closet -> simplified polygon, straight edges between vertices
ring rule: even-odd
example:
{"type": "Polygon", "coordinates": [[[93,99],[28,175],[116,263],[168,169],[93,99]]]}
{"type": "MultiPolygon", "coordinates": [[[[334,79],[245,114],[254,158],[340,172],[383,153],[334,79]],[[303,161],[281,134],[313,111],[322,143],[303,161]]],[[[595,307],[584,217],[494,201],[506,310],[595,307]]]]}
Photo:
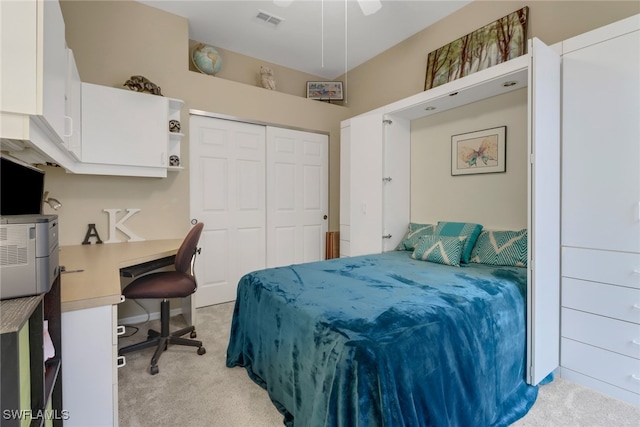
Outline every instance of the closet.
{"type": "Polygon", "coordinates": [[[640,14],[627,19],[570,39],[563,42],[562,71],[563,114],[562,133],[562,265],[561,356],[562,376],[640,406],[640,124],[640,14]]]}
{"type": "MultiPolygon", "coordinates": [[[[527,161],[527,191],[529,241],[527,317],[527,382],[537,384],[559,366],[560,190],[560,54],[535,38],[529,41],[528,54],[349,119],[341,123],[341,211],[340,216],[341,256],[352,256],[393,250],[402,238],[410,219],[410,185],[438,185],[438,183],[410,183],[410,141],[412,120],[435,114],[522,88],[527,87],[527,130],[528,138],[527,161]]],[[[434,204],[447,201],[435,200],[434,204]]]]}
{"type": "Polygon", "coordinates": [[[196,268],[199,288],[195,298],[197,307],[235,300],[237,283],[244,274],[259,269],[322,260],[325,253],[325,237],[328,226],[328,135],[296,129],[283,128],[259,123],[252,123],[192,110],[190,116],[190,217],[205,224],[200,246],[204,255],[197,259],[196,268]]]}

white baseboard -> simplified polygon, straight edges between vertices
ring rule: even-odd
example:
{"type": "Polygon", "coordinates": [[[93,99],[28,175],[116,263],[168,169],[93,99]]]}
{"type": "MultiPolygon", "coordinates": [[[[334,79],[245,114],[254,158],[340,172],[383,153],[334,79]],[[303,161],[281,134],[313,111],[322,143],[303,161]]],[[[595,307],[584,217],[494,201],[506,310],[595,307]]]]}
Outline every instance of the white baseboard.
{"type": "MultiPolygon", "coordinates": [[[[145,314],[134,316],[118,319],[118,325],[136,325],[141,323],[145,323],[147,321],[147,317],[148,316],[145,314]]],[[[171,310],[170,311],[170,316],[173,317],[182,314],[182,308],[176,308],[171,310]]],[[[160,312],[158,311],[156,312],[151,312],[149,316],[149,321],[154,320],[160,319],[160,312]]]]}

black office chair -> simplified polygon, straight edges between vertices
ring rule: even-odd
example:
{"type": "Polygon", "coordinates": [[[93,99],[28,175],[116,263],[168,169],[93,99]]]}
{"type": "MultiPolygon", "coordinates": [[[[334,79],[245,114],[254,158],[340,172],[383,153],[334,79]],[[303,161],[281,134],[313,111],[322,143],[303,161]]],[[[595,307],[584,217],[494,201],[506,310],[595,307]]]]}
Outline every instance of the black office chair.
{"type": "Polygon", "coordinates": [[[169,344],[192,346],[197,347],[197,355],[203,355],[206,351],[201,341],[181,337],[189,332],[192,339],[196,337],[195,326],[190,326],[172,333],[169,332],[170,309],[169,298],[185,298],[196,291],[197,284],[194,272],[195,259],[200,250],[197,246],[203,229],[204,223],[197,223],[189,232],[179,248],[175,258],[175,271],[156,272],[141,276],[133,281],[123,289],[122,295],[129,299],[162,299],[161,306],[161,332],[149,329],[147,340],[124,347],[119,350],[120,355],[150,347],[157,346],[151,361],[150,372],[153,376],[159,372],[157,364],[162,352],[166,350],[169,344]]]}

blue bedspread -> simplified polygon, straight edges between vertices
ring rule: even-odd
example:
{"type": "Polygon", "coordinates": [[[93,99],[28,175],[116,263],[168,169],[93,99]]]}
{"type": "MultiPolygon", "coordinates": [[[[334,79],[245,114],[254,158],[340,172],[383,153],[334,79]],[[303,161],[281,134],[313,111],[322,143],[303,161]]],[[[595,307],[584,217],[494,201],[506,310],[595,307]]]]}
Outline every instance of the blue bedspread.
{"type": "Polygon", "coordinates": [[[228,367],[244,366],[252,379],[267,390],[272,401],[284,416],[284,424],[305,427],[333,426],[388,427],[415,426],[459,426],[463,427],[506,426],[525,415],[536,400],[538,389],[525,383],[525,319],[526,269],[472,264],[459,268],[410,259],[410,252],[398,252],[338,259],[263,270],[247,274],[239,283],[226,362],[228,367]]]}

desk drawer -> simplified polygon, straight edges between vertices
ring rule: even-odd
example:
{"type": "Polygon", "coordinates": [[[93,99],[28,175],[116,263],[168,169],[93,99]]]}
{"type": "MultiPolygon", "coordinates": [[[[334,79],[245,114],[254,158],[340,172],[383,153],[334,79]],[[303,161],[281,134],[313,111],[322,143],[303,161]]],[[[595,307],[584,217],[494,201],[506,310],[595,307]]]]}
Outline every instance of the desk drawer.
{"type": "Polygon", "coordinates": [[[633,289],[621,286],[617,286],[562,277],[562,306],[630,322],[640,324],[640,290],[633,289]]]}
{"type": "Polygon", "coordinates": [[[580,342],[635,358],[640,360],[640,325],[635,324],[566,308],[562,308],[562,336],[580,342]]]}
{"type": "Polygon", "coordinates": [[[612,284],[640,289],[640,254],[578,248],[563,247],[562,252],[562,276],[586,280],[612,284]]]}
{"type": "Polygon", "coordinates": [[[566,338],[562,338],[561,343],[561,365],[569,369],[635,393],[640,395],[640,363],[637,359],[601,349],[566,338]]]}

